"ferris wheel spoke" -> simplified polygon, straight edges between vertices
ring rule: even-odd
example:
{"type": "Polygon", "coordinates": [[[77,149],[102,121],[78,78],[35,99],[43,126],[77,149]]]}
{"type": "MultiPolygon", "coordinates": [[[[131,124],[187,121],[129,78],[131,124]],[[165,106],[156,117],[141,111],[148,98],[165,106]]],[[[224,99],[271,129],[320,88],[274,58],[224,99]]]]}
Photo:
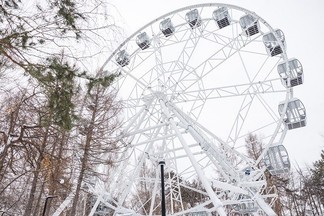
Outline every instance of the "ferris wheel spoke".
{"type": "Polygon", "coordinates": [[[264,108],[272,119],[273,119],[274,122],[278,122],[280,120],[280,116],[279,118],[276,113],[273,109],[262,96],[263,95],[256,95],[256,97],[261,104],[262,104],[264,108]]]}
{"type": "MultiPolygon", "coordinates": [[[[215,43],[215,44],[223,46],[227,46],[228,44],[229,43],[233,41],[233,39],[238,38],[237,42],[236,43],[239,41],[238,45],[239,43],[243,44],[243,46],[247,45],[250,40],[250,38],[246,37],[245,38],[241,36],[241,29],[239,32],[238,28],[240,28],[239,26],[239,22],[236,20],[232,20],[231,26],[232,30],[232,32],[231,36],[219,33],[219,29],[214,29],[210,31],[207,29],[203,32],[202,36],[203,38],[211,43],[215,43]]],[[[257,41],[257,40],[258,39],[254,40],[257,41]]],[[[213,20],[208,20],[211,21],[213,20]]]]}
{"type": "MultiPolygon", "coordinates": [[[[250,130],[244,133],[240,132],[244,124],[244,119],[248,116],[242,116],[239,111],[238,116],[233,125],[230,134],[227,139],[227,143],[232,146],[236,149],[239,150],[240,148],[244,148],[244,146],[240,145],[236,145],[237,140],[245,140],[249,135],[250,134],[256,134],[261,132],[268,128],[272,128],[276,126],[280,123],[280,120],[274,120],[268,123],[261,125],[253,130],[250,130]]],[[[270,134],[262,134],[262,140],[267,140],[271,138],[274,138],[272,133],[270,134]]],[[[283,125],[282,128],[277,131],[276,135],[280,136],[280,135],[285,129],[283,125]]],[[[270,145],[273,141],[273,140],[265,144],[270,145]]]]}
{"type": "MultiPolygon", "coordinates": [[[[185,92],[191,87],[198,82],[200,82],[200,85],[204,85],[202,81],[203,77],[207,75],[224,62],[225,60],[233,55],[240,50],[239,44],[243,47],[249,43],[245,42],[247,41],[241,42],[241,36],[227,43],[227,46],[226,46],[204,62],[194,69],[190,69],[186,64],[185,69],[187,72],[189,68],[189,72],[184,75],[184,77],[182,73],[175,85],[171,85],[171,87],[173,94],[171,98],[175,97],[177,94],[177,89],[184,89],[183,91],[185,92]],[[182,86],[180,85],[181,82],[185,83],[186,81],[190,85],[182,86]],[[210,65],[216,59],[216,65],[210,65]],[[225,51],[225,47],[229,48],[229,52],[225,51]],[[200,74],[197,74],[197,70],[201,72],[200,74]]],[[[201,96],[203,95],[196,95],[196,99],[192,99],[193,103],[190,111],[195,118],[198,119],[202,111],[205,104],[205,100],[201,96]]]]}
{"type": "MultiPolygon", "coordinates": [[[[223,140],[219,137],[210,131],[205,127],[183,112],[176,107],[177,106],[172,105],[173,109],[177,110],[178,113],[182,113],[180,114],[193,125],[199,128],[204,132],[210,136],[213,141],[213,143],[218,143],[221,145],[220,149],[224,149],[224,150],[232,153],[235,157],[239,157],[243,160],[248,163],[250,163],[250,160],[249,160],[241,153],[237,151],[229,145],[231,143],[228,143],[223,140]]],[[[245,137],[249,134],[245,134],[244,137],[245,137]]],[[[238,137],[241,138],[243,137],[238,137]]]]}
{"type": "Polygon", "coordinates": [[[145,80],[148,86],[157,81],[159,87],[164,86],[167,82],[166,74],[170,78],[172,78],[173,72],[178,65],[178,62],[184,63],[186,58],[190,58],[191,54],[194,50],[196,44],[200,39],[199,35],[195,34],[191,34],[189,29],[184,30],[184,35],[189,35],[189,38],[184,39],[180,40],[173,40],[170,45],[170,40],[163,40],[156,35],[153,39],[153,47],[150,52],[149,56],[141,57],[141,52],[134,54],[134,58],[138,58],[141,60],[137,64],[133,63],[128,70],[134,70],[146,61],[153,57],[155,61],[154,67],[149,70],[139,77],[134,78],[140,80],[145,80]],[[177,60],[167,63],[163,58],[163,53],[162,46],[163,48],[174,45],[180,43],[185,43],[183,51],[180,54],[177,60]],[[152,77],[152,74],[156,74],[157,75],[152,77]],[[167,64],[171,65],[165,68],[167,64]]]}
{"type": "Polygon", "coordinates": [[[227,143],[232,142],[235,146],[236,140],[237,140],[239,136],[244,123],[246,118],[248,114],[253,101],[254,97],[253,95],[246,95],[243,100],[241,105],[239,109],[230,132],[226,141],[227,143]]]}
{"type": "Polygon", "coordinates": [[[218,213],[223,216],[226,216],[225,211],[221,202],[217,196],[215,194],[210,184],[204,174],[201,170],[195,158],[187,144],[187,143],[181,134],[174,121],[170,113],[169,109],[166,105],[166,101],[160,100],[161,107],[163,112],[168,119],[172,128],[176,133],[178,137],[178,138],[182,145],[190,160],[192,165],[197,173],[204,187],[211,199],[214,205],[218,209],[218,213]]]}
{"type": "MultiPolygon", "coordinates": [[[[131,188],[133,185],[134,184],[133,181],[138,175],[140,171],[143,167],[143,165],[145,161],[146,156],[145,152],[150,153],[151,150],[153,145],[153,142],[151,142],[144,148],[146,149],[142,150],[139,160],[139,164],[136,167],[131,173],[128,178],[124,182],[122,188],[124,188],[120,191],[124,191],[123,192],[120,197],[121,197],[118,201],[119,206],[123,205],[127,195],[131,192],[131,188]]],[[[161,127],[160,127],[151,135],[150,139],[153,139],[157,137],[160,131],[161,127]]]]}
{"type": "MultiPolygon", "coordinates": [[[[217,188],[221,189],[222,190],[231,191],[237,193],[244,194],[248,194],[248,191],[243,189],[239,187],[233,186],[229,184],[222,182],[220,182],[216,180],[216,181],[213,182],[217,182],[217,188]]],[[[207,168],[210,164],[206,164],[204,167],[204,165],[200,165],[202,168],[203,169],[207,168]]],[[[206,156],[207,157],[200,159],[203,160],[208,157],[206,156]]],[[[196,191],[197,192],[194,188],[193,191],[196,191]]],[[[222,169],[218,170],[221,171],[221,170],[222,169]]],[[[189,188],[188,186],[187,188],[189,188]]]]}
{"type": "MultiPolygon", "coordinates": [[[[252,130],[248,132],[240,134],[237,138],[238,139],[242,139],[247,137],[250,133],[255,134],[255,133],[263,131],[264,128],[271,126],[277,125],[278,124],[278,120],[277,122],[271,122],[269,123],[254,129],[255,130],[252,130]]],[[[274,135],[272,134],[268,134],[263,137],[263,139],[270,138],[274,135]]],[[[277,132],[280,133],[284,131],[284,127],[280,127],[282,128],[277,132]]],[[[230,141],[229,143],[231,143],[230,141]]]]}
{"type": "MultiPolygon", "coordinates": [[[[175,80],[176,83],[179,82],[186,73],[188,69],[189,65],[188,65],[199,42],[202,37],[201,38],[202,33],[207,25],[208,24],[204,25],[198,29],[191,30],[187,30],[189,34],[188,39],[186,39],[185,43],[182,49],[182,50],[176,60],[174,66],[168,71],[175,71],[176,67],[180,64],[182,65],[182,71],[178,74],[176,74],[177,80],[175,80]]],[[[174,86],[168,89],[168,90],[175,91],[177,86],[178,85],[171,85],[174,86]]],[[[173,73],[171,73],[169,77],[173,77],[173,73]]]]}
{"type": "Polygon", "coordinates": [[[208,67],[209,71],[213,70],[213,67],[211,70],[211,66],[214,65],[210,62],[214,61],[221,62],[225,61],[227,57],[224,52],[225,46],[223,48],[219,50],[214,54],[210,56],[203,62],[195,68],[185,68],[190,70],[183,76],[179,76],[174,85],[171,86],[170,85],[168,90],[171,90],[176,91],[179,86],[178,85],[178,84],[183,82],[184,84],[188,79],[189,83],[194,83],[190,85],[192,85],[201,80],[202,77],[201,74],[197,73],[198,70],[201,69],[203,70],[208,67]]]}
{"type": "Polygon", "coordinates": [[[151,105],[153,101],[151,100],[152,101],[147,101],[149,102],[145,105],[142,105],[141,108],[134,113],[132,113],[131,118],[124,122],[124,127],[122,132],[121,133],[120,138],[126,137],[129,132],[133,130],[137,130],[140,128],[144,118],[148,115],[148,111],[147,107],[151,105]]]}
{"type": "MultiPolygon", "coordinates": [[[[205,77],[212,72],[219,66],[223,64],[227,59],[231,57],[235,54],[239,52],[242,48],[246,46],[254,40],[246,41],[244,41],[241,37],[243,36],[238,36],[231,41],[225,46],[207,58],[200,64],[196,67],[192,69],[190,69],[186,75],[177,81],[177,84],[182,82],[184,83],[188,82],[189,83],[182,91],[186,91],[196,84],[198,82],[199,82],[205,77]],[[194,78],[192,77],[194,74],[194,78]]],[[[177,86],[172,86],[169,88],[177,89],[177,86]]]]}
{"type": "MultiPolygon", "coordinates": [[[[156,72],[156,77],[151,77],[150,83],[154,82],[156,78],[158,84],[158,88],[161,90],[163,90],[164,89],[160,89],[164,84],[166,81],[166,76],[165,78],[166,70],[164,67],[164,64],[163,57],[161,49],[161,42],[159,38],[158,37],[154,37],[153,40],[153,46],[155,58],[156,72]]],[[[151,74],[153,74],[152,72],[151,74]]]]}
{"type": "Polygon", "coordinates": [[[142,89],[146,89],[146,88],[149,84],[150,83],[146,83],[145,80],[142,80],[138,78],[128,71],[124,70],[123,69],[123,73],[130,77],[132,79],[137,83],[136,86],[136,87],[140,87],[142,89]]]}
{"type": "MultiPolygon", "coordinates": [[[[187,130],[200,146],[203,151],[205,151],[205,152],[207,156],[211,161],[218,169],[221,173],[223,177],[228,179],[233,178],[231,179],[236,179],[236,175],[237,175],[234,169],[232,169],[230,163],[227,159],[223,151],[219,148],[215,148],[214,144],[211,141],[204,133],[202,130],[198,129],[193,121],[191,122],[187,115],[182,112],[178,109],[177,109],[173,106],[168,107],[171,109],[173,114],[179,119],[183,128],[187,130]]],[[[217,138],[220,140],[222,139],[217,138]]]]}
{"type": "MultiPolygon", "coordinates": [[[[252,81],[249,73],[246,66],[245,62],[244,62],[242,57],[241,52],[238,52],[238,54],[240,58],[242,65],[244,69],[244,71],[249,82],[253,82],[254,80],[253,78],[253,81],[252,81]]],[[[236,48],[240,49],[239,48],[239,47],[236,48]]],[[[237,46],[237,44],[235,45],[237,46]]]]}
{"type": "Polygon", "coordinates": [[[276,78],[278,79],[274,79],[257,82],[251,83],[240,84],[227,86],[205,89],[201,89],[186,91],[182,90],[182,91],[175,92],[176,97],[172,94],[167,94],[167,96],[173,99],[174,103],[180,103],[193,101],[200,100],[219,99],[221,98],[236,97],[250,95],[258,95],[274,93],[283,93],[287,91],[287,90],[280,87],[281,83],[281,78],[276,78]]]}

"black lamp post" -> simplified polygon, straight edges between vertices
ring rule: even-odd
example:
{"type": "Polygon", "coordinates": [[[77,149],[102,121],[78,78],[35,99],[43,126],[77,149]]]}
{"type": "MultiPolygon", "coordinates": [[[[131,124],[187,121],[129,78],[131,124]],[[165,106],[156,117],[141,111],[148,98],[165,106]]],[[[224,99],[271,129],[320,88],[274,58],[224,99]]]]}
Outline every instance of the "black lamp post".
{"type": "Polygon", "coordinates": [[[45,216],[47,205],[48,200],[54,198],[58,196],[47,196],[45,200],[45,204],[44,205],[42,216],[45,216]]]}
{"type": "Polygon", "coordinates": [[[165,193],[164,176],[164,169],[165,161],[163,160],[162,159],[159,163],[159,164],[161,168],[161,198],[162,196],[161,201],[161,214],[162,216],[166,216],[166,212],[165,197],[165,193]]]}

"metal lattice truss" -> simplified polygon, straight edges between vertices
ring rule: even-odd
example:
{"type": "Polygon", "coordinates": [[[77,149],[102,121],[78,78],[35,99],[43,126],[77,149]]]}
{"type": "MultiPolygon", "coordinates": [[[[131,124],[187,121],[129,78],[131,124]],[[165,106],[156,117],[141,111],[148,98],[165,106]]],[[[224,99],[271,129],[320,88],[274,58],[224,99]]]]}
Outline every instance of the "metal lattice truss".
{"type": "Polygon", "coordinates": [[[277,68],[278,62],[287,62],[286,43],[267,22],[254,13],[236,6],[220,4],[201,4],[180,9],[160,17],[140,29],[126,40],[111,56],[101,69],[121,75],[113,86],[124,104],[123,120],[124,124],[123,130],[118,138],[125,147],[124,151],[115,158],[122,162],[115,168],[108,182],[101,182],[102,187],[92,190],[98,197],[90,214],[108,212],[114,215],[158,215],[160,207],[160,178],[158,168],[158,162],[164,159],[166,170],[165,180],[166,184],[167,214],[174,215],[196,215],[200,212],[206,215],[216,212],[220,215],[229,215],[258,214],[275,215],[271,207],[276,197],[275,191],[267,187],[264,174],[263,159],[269,148],[275,143],[282,143],[288,127],[283,122],[288,103],[293,96],[292,89],[289,84],[289,71],[282,76],[278,74],[277,68]],[[264,150],[256,161],[247,156],[245,148],[246,138],[250,133],[257,134],[264,146],[264,150]],[[280,100],[282,108],[279,114],[278,107],[280,100]]]}

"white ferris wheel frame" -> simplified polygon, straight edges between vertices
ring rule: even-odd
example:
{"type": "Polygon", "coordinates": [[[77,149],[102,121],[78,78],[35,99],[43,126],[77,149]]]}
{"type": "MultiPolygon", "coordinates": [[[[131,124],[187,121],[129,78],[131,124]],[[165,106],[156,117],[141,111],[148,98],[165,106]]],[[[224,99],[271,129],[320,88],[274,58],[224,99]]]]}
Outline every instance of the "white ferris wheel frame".
{"type": "MultiPolygon", "coordinates": [[[[216,196],[203,172],[200,172],[200,165],[195,160],[194,155],[185,141],[182,136],[182,132],[178,128],[177,123],[173,120],[173,116],[176,116],[188,129],[191,133],[196,135],[196,139],[202,143],[205,139],[204,137],[199,135],[199,131],[191,126],[192,121],[196,120],[177,109],[175,105],[169,102],[167,98],[170,95],[164,95],[159,91],[157,91],[152,94],[158,98],[163,112],[169,120],[168,122],[176,134],[192,164],[208,194],[214,207],[220,215],[225,215],[225,210],[223,209],[224,201],[223,204],[217,196],[216,196]]],[[[257,18],[257,20],[267,27],[270,32],[276,31],[263,19],[254,13],[241,7],[225,4],[216,4],[201,4],[185,7],[166,14],[154,20],[141,28],[124,41],[108,59],[102,68],[103,70],[108,62],[114,61],[113,57],[126,46],[132,40],[139,34],[152,25],[168,17],[181,12],[197,8],[212,7],[226,7],[235,10],[239,10],[247,14],[250,14],[257,18]]],[[[245,90],[240,92],[237,87],[247,87],[243,85],[235,85],[233,86],[229,86],[211,89],[205,89],[205,94],[210,96],[210,98],[215,98],[220,95],[219,92],[226,92],[230,93],[230,96],[243,95],[249,95],[250,93],[245,90]]],[[[273,88],[269,88],[273,80],[267,80],[263,82],[252,82],[247,84],[253,89],[262,89],[264,93],[271,92],[273,88]]],[[[271,146],[275,139],[278,133],[282,128],[282,123],[283,115],[281,115],[276,129],[266,147],[271,146]]],[[[137,133],[143,133],[158,127],[162,128],[162,125],[155,125],[144,130],[142,129],[126,135],[126,130],[124,130],[123,138],[128,137],[132,137],[137,133]]],[[[131,75],[132,67],[137,67],[134,65],[129,65],[130,69],[121,69],[121,71],[126,73],[143,86],[148,86],[141,80],[131,75]]],[[[254,197],[263,211],[273,215],[273,211],[266,207],[265,203],[261,199],[254,197]]],[[[148,148],[142,152],[148,153],[149,149],[152,147],[153,141],[158,140],[156,135],[162,131],[159,130],[150,138],[151,142],[147,142],[148,148]]],[[[145,158],[143,154],[139,163],[132,176],[134,179],[139,173],[140,167],[143,165],[145,158]]],[[[223,184],[221,187],[242,193],[247,193],[240,188],[223,184]]],[[[208,146],[207,154],[211,157],[221,157],[221,155],[217,155],[217,151],[213,150],[211,146],[208,146]]],[[[126,183],[126,188],[120,200],[126,199],[127,194],[131,193],[131,184],[126,183]]],[[[283,99],[287,102],[293,95],[292,89],[287,88],[286,92],[286,97],[281,99],[283,99]]],[[[213,135],[216,140],[226,146],[227,142],[216,136],[209,131],[209,133],[213,135]]],[[[282,142],[286,133],[287,128],[283,128],[279,142],[282,142]]],[[[281,57],[284,61],[288,60],[285,49],[284,48],[281,57]]],[[[135,114],[140,116],[147,108],[148,105],[135,114]]],[[[256,163],[257,165],[262,159],[262,154],[258,159],[256,163]]],[[[165,36],[161,33],[155,37],[162,37],[165,36]]],[[[158,55],[156,62],[162,61],[158,55]]],[[[131,146],[133,147],[138,146],[145,143],[137,144],[131,146]]],[[[123,201],[119,201],[118,205],[123,205],[123,201]]],[[[231,172],[231,168],[228,167],[226,171],[231,172]]],[[[114,179],[116,183],[121,182],[117,179],[114,179]]],[[[131,59],[136,51],[131,54],[131,59]]],[[[235,152],[243,157],[240,152],[235,152]]],[[[143,114],[140,119],[143,120],[144,116],[143,114]]],[[[185,211],[178,214],[182,214],[189,211],[185,211]]],[[[225,163],[220,166],[227,166],[225,163]]],[[[120,166],[125,168],[127,161],[124,166],[120,166]]],[[[150,214],[152,214],[152,205],[150,214]]],[[[178,215],[177,213],[173,213],[173,215],[178,215]]],[[[222,184],[219,180],[217,183],[222,184]]],[[[136,49],[140,52],[140,48],[136,49]]],[[[200,123],[199,127],[203,127],[200,123]]],[[[115,188],[118,190],[118,187],[112,187],[115,188]]],[[[265,153],[266,149],[262,152],[265,153]]],[[[157,52],[155,49],[153,52],[157,52]]],[[[279,39],[277,40],[281,43],[279,39]]],[[[122,171],[117,172],[121,173],[122,171]]]]}
{"type": "MultiPolygon", "coordinates": [[[[173,177],[169,179],[169,197],[171,205],[169,214],[176,215],[182,215],[203,210],[207,212],[216,212],[220,215],[226,215],[238,206],[252,204],[257,206],[257,212],[262,212],[268,215],[276,215],[264,199],[276,199],[276,194],[267,194],[264,189],[266,183],[263,174],[266,168],[258,167],[268,148],[275,142],[282,143],[288,129],[283,124],[284,112],[275,114],[273,110],[260,95],[265,94],[279,93],[285,96],[278,101],[285,101],[283,110],[286,110],[289,99],[293,98],[293,90],[289,87],[277,90],[272,83],[281,81],[279,76],[275,79],[256,80],[252,79],[247,83],[241,83],[212,88],[201,88],[197,94],[197,90],[190,90],[191,85],[197,84],[196,80],[188,85],[184,92],[176,86],[186,78],[172,82],[165,79],[161,81],[163,74],[168,72],[165,67],[160,49],[164,46],[182,42],[183,38],[167,37],[153,29],[160,21],[194,9],[216,8],[225,7],[236,13],[249,14],[256,18],[267,30],[273,33],[282,49],[279,59],[287,63],[288,58],[283,44],[275,33],[274,29],[263,19],[253,12],[234,5],[215,3],[207,3],[188,6],[172,11],[152,21],[138,30],[124,41],[105,62],[99,71],[99,74],[104,74],[106,70],[110,73],[121,73],[121,79],[117,78],[116,91],[118,92],[120,87],[118,83],[124,78],[131,78],[139,87],[135,87],[128,93],[133,96],[125,100],[125,109],[130,111],[125,111],[126,121],[125,126],[118,138],[125,146],[125,152],[117,157],[124,162],[119,166],[115,168],[115,175],[106,182],[101,184],[106,193],[98,192],[98,189],[93,188],[93,192],[97,194],[98,198],[90,214],[94,214],[99,204],[103,204],[114,211],[114,215],[152,215],[156,207],[155,198],[158,194],[158,186],[159,180],[158,171],[154,177],[142,178],[140,173],[147,160],[158,162],[165,159],[169,170],[178,170],[176,160],[187,157],[193,169],[187,168],[181,171],[181,174],[192,176],[196,173],[203,186],[204,190],[189,188],[206,196],[210,199],[196,206],[187,208],[183,206],[181,198],[180,188],[189,187],[182,184],[179,177],[173,177]],[[241,129],[254,98],[262,104],[277,124],[271,135],[266,138],[267,142],[262,153],[255,162],[231,145],[236,143],[237,139],[242,139],[241,129]],[[207,100],[233,97],[245,97],[240,107],[229,135],[226,139],[217,136],[205,126],[197,121],[207,100]],[[152,46],[150,51],[141,50],[138,46],[130,54],[131,63],[123,68],[117,64],[114,58],[121,51],[136,45],[135,37],[148,29],[152,29],[152,46]],[[127,203],[130,195],[135,192],[134,185],[135,180],[146,182],[150,182],[154,185],[150,201],[141,198],[137,197],[141,207],[150,202],[150,210],[144,214],[131,208],[127,203]],[[243,163],[253,170],[253,174],[246,176],[242,176],[234,165],[229,162],[227,153],[231,154],[240,159],[238,164],[243,163]],[[156,67],[145,72],[139,77],[131,73],[151,56],[155,56],[156,67]],[[177,106],[184,102],[197,101],[197,95],[205,95],[202,104],[192,105],[191,110],[184,111],[177,106]],[[205,172],[211,164],[218,170],[222,179],[210,179],[205,172]],[[180,147],[174,144],[171,149],[165,147],[169,141],[176,139],[180,143],[180,147]],[[148,86],[155,82],[164,84],[171,83],[171,90],[165,86],[148,86]],[[163,143],[159,150],[155,151],[153,146],[155,142],[163,143]],[[157,73],[156,77],[145,80],[149,73],[157,73]],[[189,133],[194,143],[189,143],[185,135],[189,133]],[[177,212],[174,205],[181,205],[182,210],[177,212]],[[174,99],[180,96],[186,94],[185,98],[178,101],[174,99]],[[117,67],[112,71],[108,64],[112,64],[117,67]],[[143,57],[138,54],[144,52],[150,53],[143,57]],[[139,63],[132,62],[132,58],[137,58],[139,63]],[[164,158],[172,153],[174,157],[164,158]],[[216,194],[214,184],[218,185],[216,194]],[[196,152],[197,147],[202,151],[196,152]],[[231,198],[224,201],[226,196],[231,198]],[[192,110],[199,110],[195,114],[192,110]],[[196,158],[200,154],[205,156],[196,158]],[[135,155],[136,159],[129,159],[135,155]],[[129,171],[128,166],[133,166],[129,171]],[[207,158],[209,162],[204,162],[207,158]],[[170,183],[172,179],[175,183],[170,183]],[[208,209],[210,205],[214,206],[208,209]],[[155,107],[159,107],[158,111],[155,107]]],[[[186,41],[186,45],[172,67],[178,70],[190,70],[194,73],[200,69],[202,76],[197,79],[202,79],[209,73],[203,73],[208,64],[213,70],[239,51],[243,47],[259,39],[245,37],[240,34],[212,56],[194,68],[179,60],[189,61],[204,30],[204,26],[199,29],[184,29],[185,22],[176,26],[175,36],[179,30],[191,32],[197,36],[186,41]],[[219,60],[218,52],[225,54],[225,59],[219,60]],[[242,43],[242,47],[235,47],[237,43],[242,43]],[[213,65],[216,58],[219,62],[213,65]],[[226,54],[227,47],[231,50],[226,54]]],[[[203,17],[202,24],[206,21],[207,17],[203,17]]],[[[233,21],[238,27],[238,20],[233,21]]],[[[208,22],[214,20],[209,16],[208,22]]],[[[192,80],[191,74],[187,80],[192,80]]],[[[245,74],[249,72],[245,68],[245,74]]],[[[259,132],[259,128],[253,132],[259,132]]]]}

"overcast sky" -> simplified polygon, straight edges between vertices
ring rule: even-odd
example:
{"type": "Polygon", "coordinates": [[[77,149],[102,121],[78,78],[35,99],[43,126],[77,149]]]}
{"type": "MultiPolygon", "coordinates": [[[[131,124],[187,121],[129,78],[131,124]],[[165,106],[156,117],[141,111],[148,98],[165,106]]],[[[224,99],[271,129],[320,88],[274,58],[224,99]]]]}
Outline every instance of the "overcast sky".
{"type": "Polygon", "coordinates": [[[221,1],[185,0],[112,0],[108,2],[113,4],[118,11],[122,25],[127,35],[131,34],[144,25],[156,18],[164,14],[186,6],[203,3],[223,3],[235,5],[245,8],[254,12],[264,19],[274,28],[278,28],[282,30],[286,36],[287,48],[287,53],[289,58],[295,57],[299,59],[303,65],[305,82],[304,85],[294,88],[294,96],[300,99],[304,104],[306,108],[308,122],[306,127],[289,131],[284,141],[284,144],[288,151],[291,160],[295,166],[297,161],[300,166],[311,163],[319,158],[321,149],[324,149],[324,108],[324,44],[323,40],[324,30],[324,1],[322,0],[225,0],[221,1]]]}

